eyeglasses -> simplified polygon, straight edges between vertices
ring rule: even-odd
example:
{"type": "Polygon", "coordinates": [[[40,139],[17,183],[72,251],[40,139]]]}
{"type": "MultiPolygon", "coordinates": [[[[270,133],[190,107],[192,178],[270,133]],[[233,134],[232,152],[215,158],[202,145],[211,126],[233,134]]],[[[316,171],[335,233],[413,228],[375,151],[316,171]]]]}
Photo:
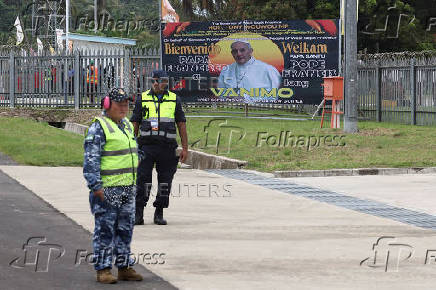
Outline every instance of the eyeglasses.
{"type": "Polygon", "coordinates": [[[162,83],[166,83],[169,81],[165,79],[151,79],[151,83],[153,84],[157,82],[157,83],[161,84],[162,83]]]}

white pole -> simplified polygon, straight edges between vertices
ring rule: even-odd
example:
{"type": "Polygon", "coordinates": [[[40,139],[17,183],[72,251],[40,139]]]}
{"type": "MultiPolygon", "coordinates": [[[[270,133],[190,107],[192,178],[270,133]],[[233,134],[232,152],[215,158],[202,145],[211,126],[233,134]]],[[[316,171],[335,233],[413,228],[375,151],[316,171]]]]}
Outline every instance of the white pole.
{"type": "Polygon", "coordinates": [[[341,19],[339,19],[339,32],[340,30],[339,37],[339,49],[338,54],[339,54],[338,58],[339,58],[338,62],[339,73],[338,71],[338,76],[342,76],[342,26],[343,24],[341,19]]]}
{"type": "MultiPolygon", "coordinates": [[[[70,51],[69,50],[69,27],[70,7],[70,0],[66,0],[66,11],[65,38],[66,41],[65,46],[65,54],[68,55],[70,51]]],[[[67,94],[68,86],[69,71],[68,66],[68,61],[69,60],[65,59],[64,70],[64,90],[63,88],[64,96],[64,105],[68,105],[68,98],[67,94]]]]}
{"type": "Polygon", "coordinates": [[[70,0],[66,0],[66,32],[66,38],[65,36],[66,42],[66,49],[68,52],[69,48],[69,26],[70,8],[70,0]]]}
{"type": "Polygon", "coordinates": [[[163,53],[162,48],[162,38],[161,34],[162,20],[162,0],[158,0],[159,2],[159,48],[160,52],[159,65],[159,69],[163,69],[162,64],[162,57],[163,53]]]}
{"type": "Polygon", "coordinates": [[[98,29],[98,21],[97,17],[98,19],[97,10],[97,0],[94,0],[94,20],[95,24],[94,22],[95,26],[94,31],[96,33],[98,29]]]}

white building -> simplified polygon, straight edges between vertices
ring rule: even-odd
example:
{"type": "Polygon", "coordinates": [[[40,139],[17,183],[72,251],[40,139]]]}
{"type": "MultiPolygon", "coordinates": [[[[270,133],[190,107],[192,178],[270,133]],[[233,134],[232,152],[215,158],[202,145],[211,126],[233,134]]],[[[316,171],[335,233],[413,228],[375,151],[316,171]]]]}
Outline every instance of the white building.
{"type": "MultiPolygon", "coordinates": [[[[92,53],[101,50],[110,50],[119,49],[123,50],[128,46],[136,46],[136,40],[132,39],[112,37],[108,37],[91,35],[78,34],[74,33],[69,33],[69,47],[70,51],[79,50],[87,50],[92,53]]],[[[61,37],[62,41],[65,41],[65,32],[61,37]]]]}

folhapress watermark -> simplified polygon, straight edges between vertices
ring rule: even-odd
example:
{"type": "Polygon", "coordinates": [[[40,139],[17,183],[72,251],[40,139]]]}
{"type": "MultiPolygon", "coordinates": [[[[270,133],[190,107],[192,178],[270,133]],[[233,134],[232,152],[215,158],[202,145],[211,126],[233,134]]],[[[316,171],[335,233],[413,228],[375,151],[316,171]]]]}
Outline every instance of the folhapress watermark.
{"type": "Polygon", "coordinates": [[[195,147],[204,149],[209,148],[214,148],[217,154],[221,153],[222,154],[230,153],[231,146],[239,142],[245,138],[246,133],[245,129],[238,126],[234,126],[230,125],[226,119],[218,118],[209,121],[207,125],[203,127],[204,137],[197,140],[192,143],[191,147],[195,148],[195,147]]]}
{"type": "Polygon", "coordinates": [[[29,237],[22,247],[23,251],[22,256],[17,257],[10,261],[9,266],[20,269],[25,268],[30,268],[37,272],[49,272],[49,265],[55,261],[63,257],[65,253],[65,249],[61,245],[53,243],[48,243],[46,237],[41,236],[39,237],[29,237]]]}
{"type": "Polygon", "coordinates": [[[112,256],[112,264],[114,265],[118,263],[124,263],[128,260],[130,265],[138,264],[153,265],[161,265],[165,264],[166,253],[140,253],[118,254],[115,255],[112,247],[107,247],[99,253],[88,252],[88,250],[84,249],[78,249],[76,252],[74,264],[76,267],[84,264],[93,265],[106,260],[110,256],[112,256]]]}
{"type": "MultiPolygon", "coordinates": [[[[48,243],[46,237],[42,236],[36,237],[29,237],[22,247],[23,253],[19,256],[12,259],[9,263],[10,267],[18,269],[27,269],[36,272],[45,273],[49,271],[50,267],[54,267],[60,263],[58,261],[67,259],[66,252],[68,251],[63,246],[57,243],[48,243]]],[[[166,261],[166,253],[162,252],[146,252],[122,254],[115,254],[112,248],[108,247],[103,250],[99,253],[94,253],[85,249],[78,249],[74,250],[74,259],[70,260],[71,264],[76,266],[85,265],[93,265],[100,261],[108,259],[111,256],[113,264],[122,263],[128,260],[130,265],[136,264],[155,265],[163,265],[166,261]]],[[[72,255],[67,256],[71,257],[72,255]]]]}
{"type": "Polygon", "coordinates": [[[402,265],[411,265],[413,261],[422,259],[423,263],[419,265],[430,266],[436,266],[436,249],[428,249],[419,253],[420,255],[413,260],[412,259],[417,252],[411,244],[400,241],[399,242],[395,236],[382,236],[376,240],[372,247],[370,256],[364,259],[360,262],[360,266],[366,266],[375,269],[379,269],[385,272],[399,272],[402,265]]]}
{"type": "Polygon", "coordinates": [[[346,135],[295,135],[290,131],[281,131],[277,134],[272,134],[268,132],[258,132],[256,140],[256,147],[260,147],[264,146],[269,147],[279,147],[286,148],[284,147],[304,148],[309,151],[310,149],[323,146],[330,147],[342,147],[346,145],[345,139],[346,135]]]}
{"type": "Polygon", "coordinates": [[[413,248],[410,244],[400,243],[396,242],[395,237],[388,236],[384,236],[377,239],[376,243],[373,244],[372,249],[372,255],[365,259],[360,262],[360,266],[365,265],[369,267],[376,268],[382,268],[386,272],[390,271],[397,272],[399,271],[400,263],[403,263],[411,258],[413,253],[413,248]]]}
{"type": "MultiPolygon", "coordinates": [[[[249,146],[258,147],[262,147],[299,148],[309,150],[319,147],[342,147],[346,146],[346,135],[336,135],[330,134],[316,135],[312,134],[310,135],[294,134],[289,130],[284,130],[277,132],[260,131],[256,133],[255,143],[249,146]]],[[[217,154],[228,154],[233,146],[241,143],[247,136],[246,130],[242,127],[230,125],[226,119],[211,119],[208,124],[204,128],[204,137],[197,140],[191,144],[192,149],[199,148],[204,149],[211,148],[215,149],[217,154]]]]}
{"type": "MultiPolygon", "coordinates": [[[[94,32],[106,33],[111,32],[120,32],[126,36],[145,31],[153,33],[159,32],[160,26],[160,22],[158,17],[150,17],[146,18],[136,15],[134,11],[131,12],[129,17],[119,18],[113,15],[106,9],[101,9],[98,14],[95,20],[94,15],[86,13],[75,14],[74,11],[70,18],[70,27],[73,31],[94,32]]],[[[24,7],[21,13],[21,17],[26,25],[32,31],[37,35],[44,35],[48,33],[52,21],[53,15],[57,13],[57,20],[61,23],[65,23],[66,19],[59,10],[61,6],[61,0],[55,7],[54,3],[49,3],[44,0],[34,0],[24,7]],[[30,15],[36,15],[32,19],[30,15]]]]}

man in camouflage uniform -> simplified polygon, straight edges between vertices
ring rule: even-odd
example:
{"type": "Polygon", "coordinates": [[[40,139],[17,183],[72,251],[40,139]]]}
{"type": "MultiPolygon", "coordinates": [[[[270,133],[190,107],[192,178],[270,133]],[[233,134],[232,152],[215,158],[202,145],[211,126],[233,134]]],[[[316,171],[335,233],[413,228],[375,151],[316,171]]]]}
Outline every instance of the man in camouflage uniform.
{"type": "Polygon", "coordinates": [[[105,109],[102,116],[95,118],[88,130],[84,144],[84,157],[83,172],[90,191],[89,199],[91,211],[95,218],[95,227],[93,239],[94,257],[94,266],[97,271],[97,281],[103,283],[116,283],[117,279],[111,274],[112,262],[115,257],[115,264],[118,268],[118,280],[142,281],[142,276],[136,273],[131,267],[135,262],[130,256],[130,247],[135,219],[136,171],[138,161],[136,140],[133,134],[133,126],[125,117],[128,111],[129,96],[121,89],[114,88],[102,103],[105,109]]]}

